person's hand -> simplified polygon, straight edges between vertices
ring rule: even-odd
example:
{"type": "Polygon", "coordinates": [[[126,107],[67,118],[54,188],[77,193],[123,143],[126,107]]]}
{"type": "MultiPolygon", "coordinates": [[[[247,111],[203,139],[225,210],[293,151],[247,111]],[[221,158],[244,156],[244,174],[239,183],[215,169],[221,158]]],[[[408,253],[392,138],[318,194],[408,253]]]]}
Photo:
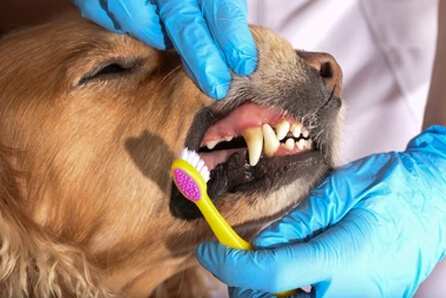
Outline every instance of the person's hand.
{"type": "Polygon", "coordinates": [[[216,99],[222,99],[228,91],[231,79],[230,67],[235,73],[242,75],[248,75],[255,70],[257,59],[257,50],[254,41],[247,24],[247,6],[245,0],[134,0],[130,1],[120,0],[71,0],[79,8],[83,16],[112,31],[119,33],[128,33],[156,49],[167,49],[172,43],[181,56],[186,70],[189,75],[200,87],[207,94],[216,99]]]}
{"type": "Polygon", "coordinates": [[[396,152],[373,155],[351,163],[335,171],[322,182],[299,207],[285,217],[269,226],[253,240],[256,251],[244,251],[232,249],[215,242],[204,243],[199,246],[196,254],[200,263],[222,281],[232,287],[230,291],[232,297],[272,297],[271,293],[297,288],[308,285],[313,285],[311,294],[297,294],[315,297],[412,297],[420,283],[424,280],[443,257],[446,249],[446,127],[434,126],[411,141],[405,152],[396,152]]]}

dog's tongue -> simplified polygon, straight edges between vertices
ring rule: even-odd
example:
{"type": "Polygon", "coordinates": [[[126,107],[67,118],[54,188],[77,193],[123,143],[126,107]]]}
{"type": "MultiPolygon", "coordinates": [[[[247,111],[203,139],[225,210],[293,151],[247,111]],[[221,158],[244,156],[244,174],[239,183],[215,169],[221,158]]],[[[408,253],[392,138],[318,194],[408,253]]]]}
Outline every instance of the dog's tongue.
{"type": "Polygon", "coordinates": [[[294,122],[293,117],[286,115],[284,111],[279,109],[260,105],[250,102],[241,105],[223,118],[207,129],[203,139],[203,143],[210,142],[241,135],[245,129],[255,127],[261,127],[264,122],[274,126],[283,119],[287,119],[290,123],[294,122]]]}
{"type": "Polygon", "coordinates": [[[200,156],[208,168],[209,170],[213,170],[218,164],[226,162],[231,155],[237,152],[242,152],[248,150],[245,148],[241,148],[239,149],[220,150],[207,153],[199,153],[200,156]]]}

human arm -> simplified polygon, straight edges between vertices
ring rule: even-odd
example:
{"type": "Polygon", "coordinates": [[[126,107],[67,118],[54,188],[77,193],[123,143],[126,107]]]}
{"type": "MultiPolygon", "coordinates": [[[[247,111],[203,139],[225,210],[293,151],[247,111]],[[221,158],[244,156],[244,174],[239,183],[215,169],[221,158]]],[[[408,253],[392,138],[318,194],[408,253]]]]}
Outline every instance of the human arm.
{"type": "Polygon", "coordinates": [[[231,70],[240,75],[248,75],[255,70],[257,59],[257,52],[255,44],[247,23],[247,9],[245,0],[137,0],[133,1],[115,0],[72,0],[84,16],[112,31],[119,33],[128,33],[153,47],[160,49],[167,49],[172,43],[181,56],[186,71],[205,93],[214,98],[221,99],[227,94],[231,80],[231,70]]]}

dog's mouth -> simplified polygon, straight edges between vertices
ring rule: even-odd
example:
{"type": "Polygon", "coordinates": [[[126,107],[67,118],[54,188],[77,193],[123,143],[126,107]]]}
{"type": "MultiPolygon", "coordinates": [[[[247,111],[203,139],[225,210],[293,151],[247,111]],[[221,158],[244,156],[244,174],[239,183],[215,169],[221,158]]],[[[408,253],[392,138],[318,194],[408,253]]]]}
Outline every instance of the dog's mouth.
{"type": "Polygon", "coordinates": [[[217,116],[208,110],[208,114],[204,113],[199,113],[193,123],[186,144],[188,148],[197,151],[211,171],[211,178],[208,183],[209,196],[215,201],[224,194],[231,193],[238,193],[251,194],[255,192],[266,194],[294,181],[302,176],[311,177],[320,168],[320,164],[326,163],[324,155],[319,148],[321,143],[317,129],[312,130],[310,125],[306,125],[303,120],[280,108],[257,103],[253,101],[246,101],[224,115],[217,116]]]}
{"type": "MultiPolygon", "coordinates": [[[[264,197],[286,185],[299,181],[307,187],[313,186],[332,165],[331,146],[332,148],[331,123],[335,119],[342,101],[331,93],[317,109],[288,109],[284,107],[266,105],[253,100],[245,100],[235,108],[225,112],[217,112],[211,107],[202,108],[196,115],[186,139],[185,147],[198,153],[211,171],[210,179],[207,184],[209,197],[215,202],[229,194],[233,193],[242,194],[247,198],[251,195],[260,194],[264,197]]],[[[191,202],[183,197],[172,183],[171,205],[172,213],[181,218],[190,219],[200,217],[200,213],[191,202]]]]}
{"type": "Polygon", "coordinates": [[[286,112],[279,109],[250,102],[243,104],[209,127],[206,131],[203,138],[198,152],[211,172],[217,165],[226,163],[231,155],[235,153],[242,153],[247,156],[249,166],[254,167],[258,165],[261,158],[264,159],[275,157],[294,155],[313,150],[315,145],[310,135],[310,130],[304,125],[286,112]]]}

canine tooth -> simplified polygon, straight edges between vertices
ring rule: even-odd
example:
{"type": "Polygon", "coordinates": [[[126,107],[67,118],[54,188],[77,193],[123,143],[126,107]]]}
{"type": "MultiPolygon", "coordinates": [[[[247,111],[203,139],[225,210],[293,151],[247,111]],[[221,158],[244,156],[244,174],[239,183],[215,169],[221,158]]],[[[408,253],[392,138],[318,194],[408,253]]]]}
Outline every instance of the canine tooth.
{"type": "Polygon", "coordinates": [[[255,166],[258,162],[260,158],[262,152],[263,144],[263,139],[262,128],[260,127],[256,127],[254,128],[250,128],[246,129],[242,132],[242,136],[244,137],[248,147],[249,163],[251,166],[255,166]]]}
{"type": "Polygon", "coordinates": [[[212,140],[214,141],[210,141],[206,142],[206,145],[209,150],[211,150],[221,141],[219,140],[212,140]]]}
{"type": "Polygon", "coordinates": [[[309,130],[305,127],[303,127],[302,130],[302,134],[304,138],[307,138],[309,135],[309,130]]]}
{"type": "Polygon", "coordinates": [[[288,121],[287,120],[283,120],[276,126],[276,130],[277,138],[278,140],[282,140],[285,138],[288,133],[290,129],[290,125],[288,121]]]}
{"type": "Polygon", "coordinates": [[[285,148],[289,150],[292,150],[294,148],[295,144],[295,143],[294,139],[290,138],[285,142],[285,148]]]}
{"type": "Polygon", "coordinates": [[[304,139],[300,139],[297,144],[299,150],[300,150],[304,149],[305,145],[305,141],[306,142],[304,139]]]}
{"type": "Polygon", "coordinates": [[[295,124],[294,122],[291,128],[291,131],[294,137],[299,137],[302,131],[302,124],[296,122],[295,124]]]}
{"type": "Polygon", "coordinates": [[[233,138],[235,136],[232,135],[230,136],[225,136],[224,138],[226,142],[230,142],[233,138]]]}
{"type": "Polygon", "coordinates": [[[270,125],[265,123],[262,127],[264,143],[264,153],[268,156],[274,156],[275,152],[276,152],[280,145],[280,143],[274,131],[270,125]]]}

